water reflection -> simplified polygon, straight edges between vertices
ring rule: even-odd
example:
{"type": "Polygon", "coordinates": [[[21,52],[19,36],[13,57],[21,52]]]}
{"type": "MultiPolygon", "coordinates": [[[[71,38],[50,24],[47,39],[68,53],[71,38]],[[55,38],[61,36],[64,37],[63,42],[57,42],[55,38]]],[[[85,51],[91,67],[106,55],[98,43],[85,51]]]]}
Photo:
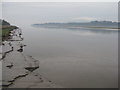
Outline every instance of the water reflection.
{"type": "Polygon", "coordinates": [[[53,30],[51,29],[61,30],[65,29],[63,30],[68,30],[76,32],[76,31],[82,33],[81,36],[83,34],[84,35],[92,35],[93,32],[93,35],[98,34],[107,34],[118,33],[119,31],[119,29],[109,29],[105,28],[107,29],[102,28],[104,29],[96,28],[82,28],[84,27],[78,28],[62,28],[54,27],[50,27],[36,26],[32,25],[32,27],[39,28],[43,28],[53,30]],[[85,33],[86,33],[87,34],[85,34],[85,33]],[[89,33],[90,34],[88,34],[88,33],[89,33]]]}
{"type": "Polygon", "coordinates": [[[79,29],[75,29],[71,28],[73,29],[70,28],[66,30],[76,31],[85,32],[97,33],[96,34],[98,33],[105,34],[118,33],[118,30],[114,29],[116,30],[111,30],[99,29],[89,29],[91,28],[87,29],[83,29],[85,28],[79,29]]]}
{"type": "Polygon", "coordinates": [[[78,88],[87,87],[97,87],[95,88],[104,87],[102,88],[109,87],[117,87],[117,79],[118,81],[117,74],[118,51],[118,32],[116,31],[102,31],[83,29],[68,29],[44,28],[38,27],[40,28],[30,27],[26,27],[23,31],[25,39],[25,43],[29,46],[27,47],[26,48],[25,53],[31,55],[37,59],[40,60],[40,64],[41,68],[39,70],[38,68],[38,73],[42,74],[47,78],[52,81],[58,83],[56,84],[61,85],[65,87],[80,87],[78,88]],[[33,37],[30,36],[35,36],[33,37]]]}

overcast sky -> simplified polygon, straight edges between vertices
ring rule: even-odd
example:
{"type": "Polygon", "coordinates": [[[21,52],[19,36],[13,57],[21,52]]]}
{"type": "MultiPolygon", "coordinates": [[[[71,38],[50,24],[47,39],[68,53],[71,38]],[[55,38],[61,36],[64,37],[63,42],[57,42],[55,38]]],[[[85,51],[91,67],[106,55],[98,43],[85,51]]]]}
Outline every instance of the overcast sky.
{"type": "Polygon", "coordinates": [[[119,0],[1,0],[4,2],[119,2],[119,0]]]}
{"type": "Polygon", "coordinates": [[[116,2],[84,2],[86,3],[80,2],[65,2],[60,3],[50,2],[35,2],[37,3],[29,2],[21,2],[23,3],[17,2],[4,2],[2,5],[2,10],[3,8],[2,18],[7,20],[14,24],[27,23],[29,22],[29,24],[38,23],[55,22],[86,22],[96,20],[106,20],[117,21],[118,19],[118,3],[116,2]]]}

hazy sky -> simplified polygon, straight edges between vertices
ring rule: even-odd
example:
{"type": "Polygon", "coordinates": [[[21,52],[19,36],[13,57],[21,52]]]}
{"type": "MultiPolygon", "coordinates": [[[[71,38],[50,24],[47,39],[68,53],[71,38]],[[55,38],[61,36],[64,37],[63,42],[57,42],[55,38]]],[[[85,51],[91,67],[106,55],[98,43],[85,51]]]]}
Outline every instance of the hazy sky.
{"type": "Polygon", "coordinates": [[[37,23],[54,22],[84,22],[96,20],[108,20],[117,21],[118,19],[118,3],[116,2],[89,2],[91,3],[85,2],[87,3],[79,2],[74,3],[72,2],[63,2],[59,3],[51,2],[38,2],[34,3],[32,2],[30,3],[26,2],[20,3],[22,2],[4,2],[2,5],[3,12],[2,15],[3,19],[7,20],[12,23],[15,24],[26,24],[26,23],[30,24],[37,23]]]}
{"type": "Polygon", "coordinates": [[[1,0],[4,2],[119,2],[119,0],[1,0]]]}

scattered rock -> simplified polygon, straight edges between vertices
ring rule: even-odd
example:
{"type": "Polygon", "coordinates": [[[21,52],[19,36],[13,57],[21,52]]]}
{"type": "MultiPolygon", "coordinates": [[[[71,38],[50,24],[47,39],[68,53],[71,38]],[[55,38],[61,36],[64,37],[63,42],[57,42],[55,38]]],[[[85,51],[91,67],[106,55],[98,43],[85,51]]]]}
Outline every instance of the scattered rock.
{"type": "Polygon", "coordinates": [[[18,49],[17,51],[19,52],[23,52],[23,49],[18,49]]]}
{"type": "Polygon", "coordinates": [[[35,67],[25,67],[25,69],[31,72],[33,72],[35,70],[39,68],[39,66],[35,67]]]}
{"type": "Polygon", "coordinates": [[[5,67],[12,68],[13,67],[13,63],[10,63],[10,64],[5,67]]]}

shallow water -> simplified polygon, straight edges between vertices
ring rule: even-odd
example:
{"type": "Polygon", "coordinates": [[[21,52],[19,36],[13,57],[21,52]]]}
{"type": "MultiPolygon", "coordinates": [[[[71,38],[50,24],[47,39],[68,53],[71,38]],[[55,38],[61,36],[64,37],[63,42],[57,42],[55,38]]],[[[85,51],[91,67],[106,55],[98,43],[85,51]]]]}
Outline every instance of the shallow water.
{"type": "Polygon", "coordinates": [[[83,88],[112,88],[117,87],[118,79],[118,50],[118,34],[117,32],[107,31],[107,32],[103,30],[99,31],[94,30],[87,30],[63,29],[37,28],[30,26],[32,27],[22,27],[23,31],[24,42],[27,46],[24,53],[28,55],[31,55],[37,59],[40,60],[40,69],[36,71],[41,74],[45,76],[44,77],[54,82],[59,85],[64,86],[62,87],[83,88]]]}

